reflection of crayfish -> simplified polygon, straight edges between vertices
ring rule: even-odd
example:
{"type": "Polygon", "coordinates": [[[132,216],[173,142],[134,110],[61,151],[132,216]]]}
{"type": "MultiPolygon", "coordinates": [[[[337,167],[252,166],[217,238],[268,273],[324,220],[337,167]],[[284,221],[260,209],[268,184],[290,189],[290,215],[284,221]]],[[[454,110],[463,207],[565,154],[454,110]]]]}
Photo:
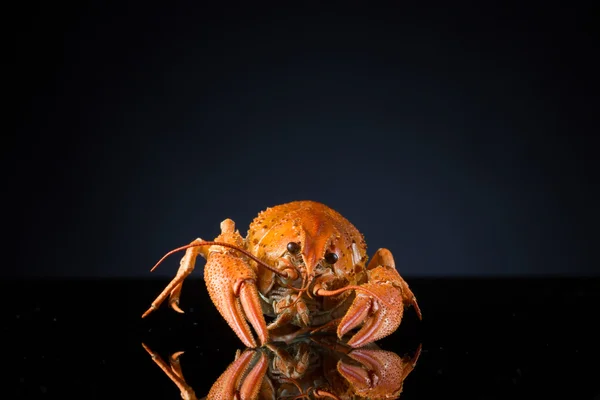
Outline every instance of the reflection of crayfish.
{"type": "Polygon", "coordinates": [[[183,281],[192,272],[198,254],[207,260],[204,275],[208,291],[215,306],[246,347],[253,348],[266,344],[283,331],[289,333],[291,326],[303,331],[334,330],[340,338],[355,328],[361,328],[346,344],[356,348],[378,340],[394,332],[401,323],[405,306],[413,305],[420,319],[421,315],[414,295],[396,269],[391,252],[386,249],[379,249],[367,265],[366,242],[359,231],[339,213],[320,203],[309,201],[297,201],[268,209],[257,216],[250,226],[246,239],[241,236],[232,220],[226,219],[221,224],[221,234],[213,241],[198,239],[187,245],[171,251],[186,250],[177,274],[142,316],[148,315],[169,297],[169,305],[178,312],[183,312],[178,306],[183,281]],[[251,324],[259,338],[257,342],[250,329],[251,324]],[[272,319],[268,326],[264,314],[272,319]]]}
{"type": "MultiPolygon", "coordinates": [[[[326,398],[342,400],[351,399],[397,399],[402,391],[404,380],[415,366],[421,351],[420,344],[414,355],[402,357],[393,352],[382,350],[374,343],[361,348],[353,348],[342,342],[324,336],[320,337],[299,338],[290,344],[276,343],[269,344],[259,349],[248,349],[236,352],[235,359],[213,385],[206,399],[262,399],[313,399],[326,398]]],[[[183,352],[173,354],[168,365],[145,345],[143,345],[153,359],[179,388],[183,399],[188,400],[197,400],[195,393],[185,382],[179,362],[179,357],[183,352]]]]}

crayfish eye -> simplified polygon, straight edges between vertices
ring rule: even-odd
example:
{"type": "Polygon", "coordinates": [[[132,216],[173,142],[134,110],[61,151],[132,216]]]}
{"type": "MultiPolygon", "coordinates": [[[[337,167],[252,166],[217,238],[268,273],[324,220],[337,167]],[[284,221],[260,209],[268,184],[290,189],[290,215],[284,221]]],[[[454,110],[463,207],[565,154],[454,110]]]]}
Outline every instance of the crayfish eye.
{"type": "Polygon", "coordinates": [[[299,252],[301,248],[300,244],[296,242],[289,242],[287,245],[287,249],[290,253],[295,254],[299,252]]]}
{"type": "Polygon", "coordinates": [[[334,264],[337,260],[338,262],[338,257],[336,253],[334,253],[330,252],[326,254],[324,258],[327,263],[330,264],[334,264]]]}

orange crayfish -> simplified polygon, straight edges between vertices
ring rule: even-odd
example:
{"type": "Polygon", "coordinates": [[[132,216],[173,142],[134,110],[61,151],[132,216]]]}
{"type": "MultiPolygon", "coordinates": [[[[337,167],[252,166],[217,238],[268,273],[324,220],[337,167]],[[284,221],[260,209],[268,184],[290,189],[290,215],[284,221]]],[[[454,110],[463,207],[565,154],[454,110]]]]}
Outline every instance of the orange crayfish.
{"type": "Polygon", "coordinates": [[[251,224],[246,238],[242,237],[230,218],[221,222],[221,234],[213,241],[196,240],[185,246],[172,250],[159,261],[153,269],[169,255],[177,251],[186,250],[177,274],[141,317],[145,317],[169,297],[169,305],[180,313],[179,300],[183,281],[193,271],[198,254],[206,259],[204,277],[210,297],[220,313],[246,347],[255,348],[257,344],[248,324],[254,328],[260,347],[270,341],[287,340],[299,334],[335,330],[339,338],[359,326],[358,332],[347,342],[350,347],[357,348],[380,339],[394,332],[401,323],[404,307],[412,305],[421,319],[421,314],[415,296],[397,270],[391,252],[384,248],[379,249],[367,265],[366,243],[361,233],[342,215],[321,203],[310,201],[296,201],[270,208],[260,213],[251,224]],[[271,319],[267,325],[265,315],[271,319]]]}

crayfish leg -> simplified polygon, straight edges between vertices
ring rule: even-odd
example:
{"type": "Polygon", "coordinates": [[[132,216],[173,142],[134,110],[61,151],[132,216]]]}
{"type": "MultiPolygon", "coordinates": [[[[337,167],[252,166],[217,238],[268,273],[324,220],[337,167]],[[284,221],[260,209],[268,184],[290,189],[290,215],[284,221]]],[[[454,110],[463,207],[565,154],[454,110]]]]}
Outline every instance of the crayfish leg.
{"type": "MultiPolygon", "coordinates": [[[[183,313],[183,312],[178,306],[179,296],[183,282],[192,272],[194,269],[197,256],[201,254],[201,247],[189,247],[180,262],[180,266],[175,277],[171,281],[157,297],[152,303],[150,307],[142,316],[144,318],[160,306],[169,295],[171,298],[170,305],[177,311],[183,313]]],[[[196,239],[191,243],[202,242],[202,239],[196,239]]]]}

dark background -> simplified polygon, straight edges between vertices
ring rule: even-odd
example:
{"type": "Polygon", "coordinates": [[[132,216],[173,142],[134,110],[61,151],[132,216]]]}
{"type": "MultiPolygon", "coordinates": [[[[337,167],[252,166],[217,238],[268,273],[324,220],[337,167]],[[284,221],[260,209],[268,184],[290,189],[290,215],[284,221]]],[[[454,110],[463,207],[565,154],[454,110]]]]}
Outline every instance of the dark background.
{"type": "Polygon", "coordinates": [[[465,399],[598,399],[599,334],[593,318],[600,306],[599,207],[597,164],[598,64],[597,17],[590,3],[495,5],[409,3],[394,7],[343,3],[326,6],[254,5],[224,8],[180,2],[165,4],[90,1],[78,3],[20,3],[21,10],[5,11],[8,65],[14,69],[4,75],[8,134],[2,140],[3,257],[0,272],[0,342],[8,369],[0,398],[68,398],[74,392],[91,398],[179,398],[179,391],[141,346],[142,341],[164,358],[181,350],[184,375],[200,397],[206,393],[243,345],[213,307],[199,271],[186,280],[181,298],[182,316],[164,305],[143,320],[141,315],[175,273],[179,255],[151,274],[148,269],[167,251],[199,237],[210,239],[219,234],[219,222],[232,217],[243,234],[258,211],[292,200],[317,199],[341,212],[365,234],[371,255],[380,246],[391,249],[423,312],[422,322],[408,309],[398,330],[377,344],[400,355],[424,346],[419,363],[406,381],[402,399],[439,398],[458,393],[465,399]]]}
{"type": "MultiPolygon", "coordinates": [[[[598,275],[599,210],[595,175],[597,132],[597,43],[593,33],[594,17],[591,5],[494,7],[414,5],[391,8],[348,5],[292,8],[247,6],[226,9],[182,3],[166,5],[88,2],[67,5],[30,3],[12,16],[15,72],[7,77],[16,90],[11,96],[17,126],[3,150],[6,247],[17,260],[3,263],[3,276],[149,277],[149,269],[166,251],[199,237],[210,239],[218,234],[221,220],[232,217],[243,234],[254,216],[267,207],[302,198],[320,201],[341,212],[364,233],[371,252],[382,246],[393,251],[400,272],[405,276],[598,275]]],[[[152,276],[173,276],[179,256],[152,276]]]]}

